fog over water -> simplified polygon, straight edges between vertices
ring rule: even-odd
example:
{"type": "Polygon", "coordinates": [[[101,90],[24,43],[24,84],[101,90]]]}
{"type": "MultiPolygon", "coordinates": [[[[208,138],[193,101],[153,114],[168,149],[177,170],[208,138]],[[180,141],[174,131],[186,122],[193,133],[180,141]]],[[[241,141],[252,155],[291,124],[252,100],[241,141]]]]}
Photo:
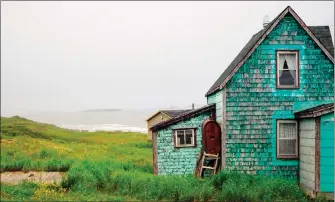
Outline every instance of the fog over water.
{"type": "Polygon", "coordinates": [[[264,16],[268,14],[270,21],[289,5],[293,8],[308,26],[329,25],[333,35],[334,25],[334,2],[314,2],[310,1],[298,2],[281,1],[235,2],[224,1],[204,2],[196,2],[158,1],[154,2],[106,1],[21,1],[15,2],[1,2],[1,116],[11,116],[18,115],[35,120],[69,127],[106,128],[128,127],[145,128],[145,119],[158,109],[173,108],[185,109],[195,103],[198,107],[206,104],[205,93],[255,33],[261,30],[264,16]],[[106,112],[99,111],[81,112],[93,109],[122,109],[122,111],[106,112]]]}

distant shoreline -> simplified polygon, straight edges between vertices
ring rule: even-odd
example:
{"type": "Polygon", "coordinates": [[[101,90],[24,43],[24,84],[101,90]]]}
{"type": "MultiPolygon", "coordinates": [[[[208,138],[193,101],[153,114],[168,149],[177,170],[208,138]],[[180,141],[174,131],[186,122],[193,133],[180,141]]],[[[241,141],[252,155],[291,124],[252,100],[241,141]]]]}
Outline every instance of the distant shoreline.
{"type": "Polygon", "coordinates": [[[122,111],[122,109],[93,109],[91,110],[83,110],[78,112],[109,112],[122,111]]]}

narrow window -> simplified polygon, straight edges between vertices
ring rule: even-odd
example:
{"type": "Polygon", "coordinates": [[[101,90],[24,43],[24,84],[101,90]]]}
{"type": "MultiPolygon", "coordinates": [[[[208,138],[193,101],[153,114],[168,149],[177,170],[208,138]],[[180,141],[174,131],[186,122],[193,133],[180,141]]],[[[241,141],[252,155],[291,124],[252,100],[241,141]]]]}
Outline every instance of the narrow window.
{"type": "Polygon", "coordinates": [[[277,86],[277,88],[298,88],[299,86],[299,56],[298,51],[277,51],[277,70],[276,74],[277,82],[276,80],[277,86]]]}
{"type": "Polygon", "coordinates": [[[297,122],[294,120],[278,120],[277,123],[277,158],[298,158],[298,131],[297,122]]]}
{"type": "Polygon", "coordinates": [[[195,145],[195,129],[178,129],[174,131],[175,148],[176,147],[194,147],[195,145]]]}

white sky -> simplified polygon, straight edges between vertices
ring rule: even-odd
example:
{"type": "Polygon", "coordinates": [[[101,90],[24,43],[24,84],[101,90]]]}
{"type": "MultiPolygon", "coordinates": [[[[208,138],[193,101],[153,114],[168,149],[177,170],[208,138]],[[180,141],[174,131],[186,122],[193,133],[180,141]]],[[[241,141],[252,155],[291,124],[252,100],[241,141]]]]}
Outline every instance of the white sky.
{"type": "Polygon", "coordinates": [[[10,115],[24,113],[28,111],[71,111],[102,108],[163,108],[169,106],[184,106],[192,103],[205,104],[207,99],[203,96],[254,33],[262,29],[263,17],[267,14],[272,21],[286,6],[290,5],[304,21],[308,25],[331,25],[334,30],[334,2],[290,2],[286,1],[278,2],[229,2],[225,1],[205,2],[179,2],[175,1],[137,2],[95,1],[75,2],[58,1],[40,2],[9,2],[1,2],[1,115],[10,115]]]}

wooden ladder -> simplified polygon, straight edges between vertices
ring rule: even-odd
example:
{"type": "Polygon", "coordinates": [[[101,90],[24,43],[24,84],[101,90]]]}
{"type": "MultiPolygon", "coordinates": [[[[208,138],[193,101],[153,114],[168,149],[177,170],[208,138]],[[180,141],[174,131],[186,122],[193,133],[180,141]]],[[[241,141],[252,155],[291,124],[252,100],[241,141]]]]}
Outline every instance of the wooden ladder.
{"type": "Polygon", "coordinates": [[[212,174],[214,175],[216,174],[219,163],[219,154],[213,155],[215,154],[207,154],[204,150],[202,154],[201,161],[199,163],[199,169],[197,175],[198,177],[202,177],[203,173],[203,170],[206,169],[212,170],[212,174]],[[206,161],[207,160],[214,160],[214,164],[215,165],[211,166],[204,165],[206,161]]]}

